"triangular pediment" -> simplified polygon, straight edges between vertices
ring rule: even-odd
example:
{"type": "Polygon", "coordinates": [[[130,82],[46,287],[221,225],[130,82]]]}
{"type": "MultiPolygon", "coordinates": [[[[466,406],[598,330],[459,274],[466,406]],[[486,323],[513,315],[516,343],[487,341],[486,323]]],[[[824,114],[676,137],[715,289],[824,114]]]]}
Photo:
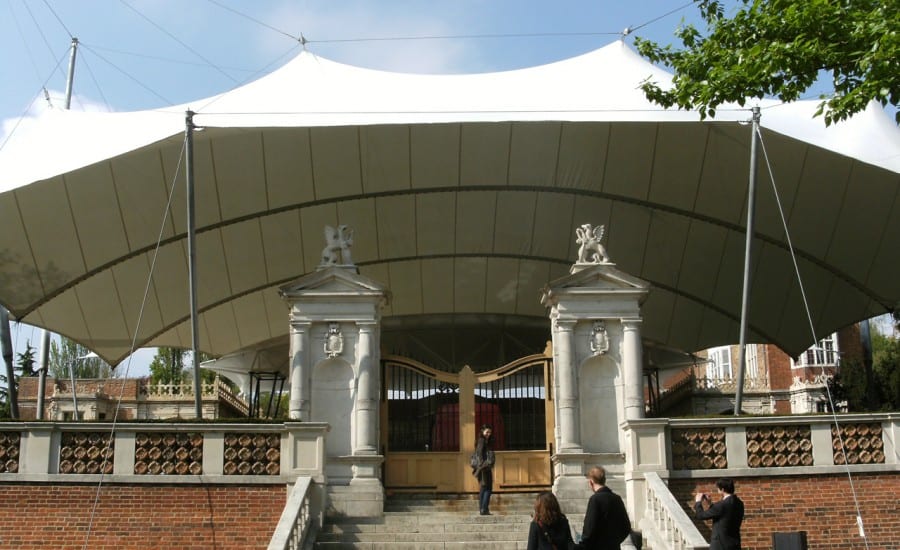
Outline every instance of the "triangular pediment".
{"type": "Polygon", "coordinates": [[[576,264],[570,274],[549,283],[549,288],[584,288],[614,290],[648,291],[650,287],[650,283],[618,269],[614,264],[608,263],[602,264],[576,264]]]}
{"type": "Polygon", "coordinates": [[[356,294],[388,294],[387,288],[373,279],[363,276],[356,272],[355,267],[328,267],[303,276],[279,288],[279,293],[283,298],[298,297],[311,294],[333,294],[337,295],[356,294]]]}
{"type": "Polygon", "coordinates": [[[650,290],[650,283],[620,270],[610,263],[602,263],[600,264],[576,264],[569,275],[562,277],[550,282],[545,288],[544,294],[581,290],[591,292],[609,292],[613,293],[630,292],[645,294],[650,290]]]}

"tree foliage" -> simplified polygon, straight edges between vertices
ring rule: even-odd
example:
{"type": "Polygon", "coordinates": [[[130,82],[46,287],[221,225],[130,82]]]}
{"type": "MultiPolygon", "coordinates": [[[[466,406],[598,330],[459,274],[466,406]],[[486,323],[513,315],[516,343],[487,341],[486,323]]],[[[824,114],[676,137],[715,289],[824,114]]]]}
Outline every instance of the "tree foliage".
{"type": "MultiPolygon", "coordinates": [[[[726,18],[723,2],[718,0],[699,0],[697,4],[707,28],[705,35],[693,25],[684,24],[676,32],[684,47],[663,46],[637,37],[635,43],[639,52],[653,62],[663,64],[674,70],[673,88],[664,90],[656,82],[647,81],[641,86],[649,99],[663,106],[698,110],[702,118],[715,116],[716,107],[732,101],[744,106],[746,98],[776,97],[784,101],[799,100],[818,79],[830,77],[834,92],[822,98],[816,116],[824,114],[826,126],[866,109],[871,101],[895,107],[900,103],[900,3],[896,0],[738,0],[735,15],[726,18]]],[[[899,110],[894,116],[900,125],[899,110]]]]}
{"type": "MultiPolygon", "coordinates": [[[[172,384],[193,383],[193,367],[188,365],[190,361],[190,350],[166,347],[159,347],[149,366],[151,384],[172,384]]],[[[216,374],[208,369],[200,368],[201,383],[210,383],[215,380],[216,374]]],[[[200,352],[199,359],[201,363],[212,358],[207,354],[200,352]]]]}
{"type": "Polygon", "coordinates": [[[873,388],[876,394],[870,408],[870,400],[867,394],[867,378],[864,366],[860,361],[850,360],[842,361],[838,372],[829,382],[829,388],[835,402],[846,401],[850,412],[861,412],[876,408],[893,411],[900,410],[900,341],[897,337],[885,334],[876,329],[871,331],[873,388]]]}
{"type": "Polygon", "coordinates": [[[867,379],[864,364],[858,360],[842,360],[838,372],[827,381],[832,399],[840,410],[840,403],[846,403],[847,412],[859,412],[867,410],[866,392],[867,388],[867,379]]]}
{"type": "MultiPolygon", "coordinates": [[[[25,350],[17,354],[17,361],[15,368],[16,387],[18,388],[18,380],[24,377],[30,377],[37,376],[38,372],[35,367],[36,363],[35,356],[35,349],[31,346],[30,341],[26,343],[25,350]]],[[[8,386],[8,379],[6,375],[0,373],[0,384],[3,384],[0,388],[0,418],[8,418],[10,415],[10,408],[8,386]]]]}
{"type": "Polygon", "coordinates": [[[873,330],[872,335],[873,363],[873,372],[876,386],[883,409],[895,411],[900,410],[900,339],[873,330]]]}
{"type": "Polygon", "coordinates": [[[167,347],[159,347],[149,366],[150,376],[151,382],[155,384],[179,384],[183,382],[185,377],[185,369],[184,365],[185,361],[186,350],[167,347]]]}
{"type": "Polygon", "coordinates": [[[63,378],[68,379],[70,375],[70,364],[73,368],[75,378],[96,379],[113,378],[117,376],[113,368],[99,357],[87,357],[91,352],[87,347],[62,336],[58,342],[54,338],[50,343],[50,351],[48,363],[48,368],[50,375],[56,378],[63,378]]]}

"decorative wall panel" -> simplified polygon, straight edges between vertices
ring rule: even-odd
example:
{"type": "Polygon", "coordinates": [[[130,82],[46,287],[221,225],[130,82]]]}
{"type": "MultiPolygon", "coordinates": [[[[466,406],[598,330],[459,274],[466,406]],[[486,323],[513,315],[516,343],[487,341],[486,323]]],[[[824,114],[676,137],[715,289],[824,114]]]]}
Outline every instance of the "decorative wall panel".
{"type": "Polygon", "coordinates": [[[810,426],[785,425],[787,426],[764,426],[758,427],[750,426],[746,427],[747,454],[748,464],[751,468],[772,467],[813,466],[811,431],[810,426]]]}
{"type": "Polygon", "coordinates": [[[21,436],[19,432],[9,431],[2,431],[0,434],[0,473],[18,473],[19,468],[19,464],[18,460],[19,456],[21,436]]]}
{"type": "Polygon", "coordinates": [[[280,475],[280,448],[281,438],[280,434],[273,434],[227,433],[224,442],[224,475],[280,475]]]}
{"type": "Polygon", "coordinates": [[[114,440],[108,432],[63,432],[61,436],[61,443],[59,459],[59,474],[112,474],[114,464],[114,440]]]}
{"type": "Polygon", "coordinates": [[[182,433],[149,432],[135,434],[135,452],[134,473],[140,475],[197,475],[202,474],[203,445],[203,435],[199,433],[182,433]]]}
{"type": "Polygon", "coordinates": [[[883,449],[884,445],[882,437],[882,427],[880,423],[851,423],[839,425],[841,437],[838,437],[838,430],[837,426],[832,426],[832,447],[834,451],[834,463],[841,465],[846,463],[853,464],[885,464],[885,457],[883,449]],[[841,439],[846,451],[846,460],[841,448],[841,439]]]}
{"type": "Polygon", "coordinates": [[[704,428],[672,429],[672,456],[674,469],[679,470],[710,469],[722,469],[727,467],[725,432],[724,428],[704,428]]]}

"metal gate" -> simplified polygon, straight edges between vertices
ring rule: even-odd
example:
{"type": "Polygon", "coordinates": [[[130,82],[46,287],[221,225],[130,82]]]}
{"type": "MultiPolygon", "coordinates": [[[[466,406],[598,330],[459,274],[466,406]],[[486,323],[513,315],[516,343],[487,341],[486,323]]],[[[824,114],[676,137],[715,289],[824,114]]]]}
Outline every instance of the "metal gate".
{"type": "Polygon", "coordinates": [[[497,369],[476,374],[467,366],[457,374],[440,371],[408,358],[393,356],[382,356],[382,382],[381,425],[385,459],[385,487],[389,490],[452,492],[478,492],[477,483],[468,466],[468,456],[473,452],[478,427],[486,423],[493,426],[497,461],[494,472],[494,492],[548,489],[551,484],[550,456],[553,420],[550,385],[551,356],[540,354],[522,358],[497,369]]]}

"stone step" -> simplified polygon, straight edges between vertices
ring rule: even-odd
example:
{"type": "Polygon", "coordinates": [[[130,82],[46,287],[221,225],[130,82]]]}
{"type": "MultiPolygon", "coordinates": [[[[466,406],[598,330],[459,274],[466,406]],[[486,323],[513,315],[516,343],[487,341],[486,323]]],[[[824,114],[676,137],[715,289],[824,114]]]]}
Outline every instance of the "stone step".
{"type": "Polygon", "coordinates": [[[385,501],[385,514],[378,518],[331,518],[323,526],[317,537],[315,547],[321,549],[355,549],[372,550],[384,548],[449,549],[471,548],[505,550],[525,550],[535,494],[495,494],[491,501],[491,515],[483,516],[477,512],[477,495],[451,495],[415,494],[391,495],[385,501]]]}
{"type": "MultiPolygon", "coordinates": [[[[478,508],[477,495],[452,495],[436,497],[432,495],[411,497],[405,496],[391,497],[385,502],[385,511],[413,512],[438,510],[461,511],[469,510],[478,508]]],[[[494,494],[491,499],[491,509],[501,511],[514,511],[518,513],[531,513],[534,505],[535,494],[494,494]]]]}
{"type": "Polygon", "coordinates": [[[476,541],[478,542],[358,542],[354,543],[348,542],[317,542],[315,548],[325,550],[453,550],[473,549],[484,550],[525,550],[529,547],[527,542],[514,542],[510,541],[504,542],[476,541]]]}

